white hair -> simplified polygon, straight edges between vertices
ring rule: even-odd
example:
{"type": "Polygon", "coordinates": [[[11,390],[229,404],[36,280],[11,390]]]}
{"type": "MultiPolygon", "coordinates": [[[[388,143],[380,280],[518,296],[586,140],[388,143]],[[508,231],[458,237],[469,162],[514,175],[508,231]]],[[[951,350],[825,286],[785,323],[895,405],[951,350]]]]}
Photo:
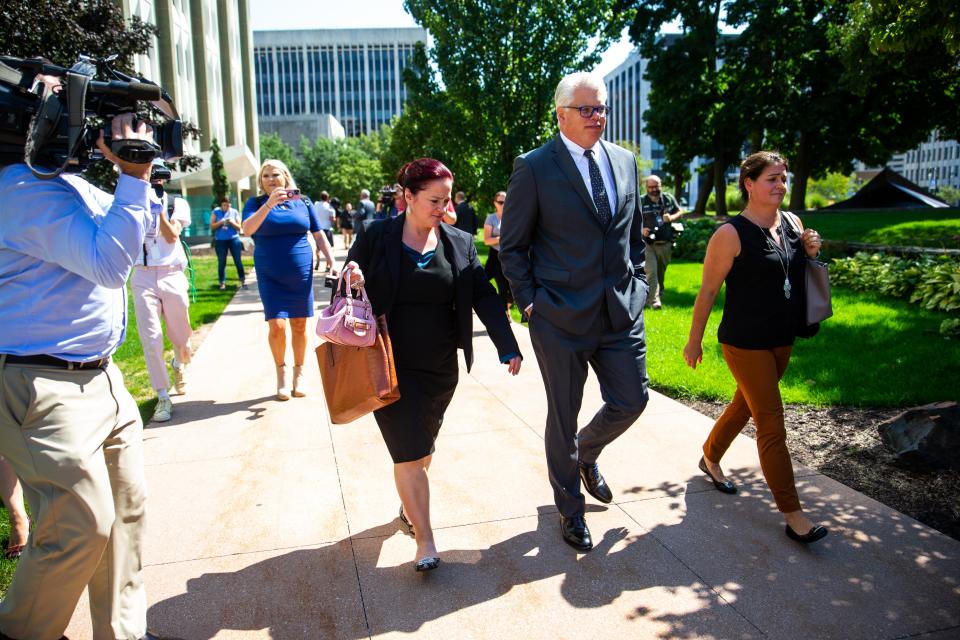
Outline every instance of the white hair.
{"type": "Polygon", "coordinates": [[[660,177],[654,174],[649,174],[651,175],[646,176],[645,181],[648,181],[653,180],[659,184],[662,184],[662,181],[660,177]]]}
{"type": "Polygon", "coordinates": [[[601,101],[605,102],[607,95],[607,88],[602,78],[595,74],[587,72],[576,72],[564,76],[559,83],[556,89],[554,99],[556,107],[569,106],[573,98],[573,94],[576,89],[580,87],[588,87],[597,91],[600,95],[601,101]]]}
{"type": "Polygon", "coordinates": [[[362,189],[360,192],[361,199],[368,198],[370,194],[370,192],[366,189],[362,189]]]}

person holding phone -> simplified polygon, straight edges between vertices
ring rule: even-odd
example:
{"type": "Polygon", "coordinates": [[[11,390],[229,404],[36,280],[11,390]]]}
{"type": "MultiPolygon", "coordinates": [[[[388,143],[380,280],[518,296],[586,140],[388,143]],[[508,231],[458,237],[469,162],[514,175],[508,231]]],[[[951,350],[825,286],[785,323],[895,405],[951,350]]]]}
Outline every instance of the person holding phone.
{"type": "Polygon", "coordinates": [[[232,208],[230,198],[225,196],[221,199],[220,206],[212,211],[211,217],[210,228],[214,231],[215,249],[218,261],[218,272],[219,288],[223,291],[226,287],[225,281],[227,253],[231,253],[238,276],[241,288],[246,290],[245,273],[242,261],[242,243],[239,236],[241,231],[240,214],[236,209],[232,208]]]}
{"type": "Polygon", "coordinates": [[[263,162],[258,175],[261,194],[248,199],[242,213],[242,228],[244,233],[252,236],[255,242],[254,259],[258,286],[268,327],[268,342],[276,367],[278,400],[287,400],[292,396],[285,362],[288,324],[291,332],[294,364],[292,382],[292,395],[298,397],[306,395],[302,380],[302,368],[307,348],[307,318],[313,316],[313,252],[306,234],[311,233],[335,275],[337,270],[331,246],[321,228],[316,212],[311,203],[304,201],[287,167],[281,160],[269,159],[263,162]]]}

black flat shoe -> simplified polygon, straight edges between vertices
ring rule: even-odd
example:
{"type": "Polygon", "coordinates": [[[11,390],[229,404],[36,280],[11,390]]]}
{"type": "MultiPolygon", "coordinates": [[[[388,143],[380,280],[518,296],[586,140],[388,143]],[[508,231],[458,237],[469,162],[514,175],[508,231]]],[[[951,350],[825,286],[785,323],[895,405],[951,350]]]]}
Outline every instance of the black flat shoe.
{"type": "Polygon", "coordinates": [[[709,471],[706,466],[705,459],[702,455],[698,465],[700,470],[708,476],[717,490],[726,494],[736,494],[738,490],[735,484],[728,480],[721,482],[716,479],[709,471]]]}
{"type": "Polygon", "coordinates": [[[606,482],[599,470],[598,463],[586,464],[578,461],[578,467],[583,483],[589,494],[602,503],[610,503],[613,498],[612,492],[606,482]]]}
{"type": "Polygon", "coordinates": [[[415,564],[415,572],[421,572],[432,571],[438,567],[440,563],[440,557],[424,557],[415,564]]]}
{"type": "Polygon", "coordinates": [[[593,545],[590,532],[582,515],[570,518],[560,515],[561,531],[564,541],[569,545],[579,551],[584,552],[590,551],[593,545]]]}
{"type": "Polygon", "coordinates": [[[399,518],[406,527],[409,534],[415,536],[414,528],[411,522],[407,518],[404,513],[403,505],[401,504],[399,511],[399,518]]]}
{"type": "Polygon", "coordinates": [[[827,528],[820,525],[815,525],[805,534],[801,535],[797,533],[791,528],[789,524],[785,524],[785,533],[790,539],[803,544],[809,544],[820,540],[827,536],[828,532],[827,528]]]}

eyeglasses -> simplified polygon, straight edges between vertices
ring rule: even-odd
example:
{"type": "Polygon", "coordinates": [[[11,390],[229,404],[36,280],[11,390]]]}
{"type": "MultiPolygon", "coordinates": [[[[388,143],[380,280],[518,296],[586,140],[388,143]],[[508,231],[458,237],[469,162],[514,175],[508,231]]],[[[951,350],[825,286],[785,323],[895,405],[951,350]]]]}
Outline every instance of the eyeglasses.
{"type": "Polygon", "coordinates": [[[503,200],[495,200],[495,204],[503,205],[505,201],[503,200]]]}
{"type": "Polygon", "coordinates": [[[562,108],[570,109],[574,109],[578,110],[580,116],[584,118],[591,118],[595,112],[597,114],[601,117],[606,117],[609,115],[610,109],[609,105],[600,105],[598,106],[586,105],[580,106],[565,106],[562,108]]]}

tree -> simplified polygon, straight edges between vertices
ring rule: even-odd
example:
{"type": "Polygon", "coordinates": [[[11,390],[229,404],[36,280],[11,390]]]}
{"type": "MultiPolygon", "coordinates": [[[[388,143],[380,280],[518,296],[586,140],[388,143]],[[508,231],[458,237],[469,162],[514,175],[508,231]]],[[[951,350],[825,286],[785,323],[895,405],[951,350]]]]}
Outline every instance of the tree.
{"type": "MultiPolygon", "coordinates": [[[[728,50],[731,39],[723,37],[720,31],[721,18],[729,6],[728,0],[655,0],[637,4],[635,17],[630,29],[630,36],[648,59],[647,78],[651,84],[650,107],[644,114],[646,131],[665,146],[668,166],[675,172],[698,156],[711,158],[709,184],[714,188],[718,216],[726,213],[726,169],[738,158],[746,133],[735,91],[734,74],[728,63],[728,50]],[[661,36],[662,25],[677,20],[682,24],[682,34],[661,36]]],[[[710,188],[702,190],[694,209],[695,213],[704,213],[710,188]]]]}
{"type": "Polygon", "coordinates": [[[926,0],[857,0],[850,8],[847,20],[837,26],[831,35],[837,52],[842,58],[847,76],[855,87],[865,88],[885,77],[897,77],[909,83],[921,111],[930,116],[945,138],[960,138],[960,110],[957,106],[960,95],[960,5],[954,2],[933,2],[926,0]]]}
{"type": "Polygon", "coordinates": [[[727,14],[730,24],[745,27],[732,48],[729,63],[735,74],[739,106],[751,132],[763,131],[768,145],[777,148],[789,158],[792,178],[789,208],[804,209],[808,180],[832,171],[851,173],[855,158],[870,164],[883,164],[893,151],[910,148],[926,137],[935,122],[932,111],[917,110],[917,105],[926,102],[916,92],[917,78],[886,71],[865,84],[859,74],[848,73],[838,61],[834,34],[850,21],[850,3],[846,0],[734,0],[727,14]],[[771,61],[775,61],[776,74],[766,71],[771,61]]]}
{"type": "Polygon", "coordinates": [[[280,160],[290,169],[291,173],[295,175],[299,174],[299,162],[295,156],[294,149],[283,141],[278,134],[261,134],[259,140],[260,158],[261,162],[271,159],[280,160]]]}
{"type": "MultiPolygon", "coordinates": [[[[540,145],[551,132],[554,90],[564,73],[592,68],[599,60],[599,53],[617,39],[628,17],[620,0],[405,0],[406,9],[433,37],[431,56],[442,77],[442,87],[431,86],[432,78],[421,76],[411,89],[404,116],[397,122],[394,133],[397,149],[402,142],[417,143],[410,135],[428,126],[445,127],[440,133],[449,139],[445,142],[427,135],[428,142],[447,152],[458,182],[475,180],[478,197],[486,197],[506,187],[515,157],[540,145]],[[414,101],[417,84],[422,92],[420,102],[414,101]],[[419,111],[403,122],[411,108],[419,111]],[[591,50],[591,38],[597,38],[597,45],[591,50]]],[[[417,72],[427,74],[425,60],[420,59],[417,72]]]]}
{"type": "Polygon", "coordinates": [[[210,159],[213,188],[213,200],[212,207],[218,207],[222,200],[230,196],[230,186],[224,166],[221,150],[217,139],[213,138],[211,143],[210,152],[211,152],[210,159]]]}

